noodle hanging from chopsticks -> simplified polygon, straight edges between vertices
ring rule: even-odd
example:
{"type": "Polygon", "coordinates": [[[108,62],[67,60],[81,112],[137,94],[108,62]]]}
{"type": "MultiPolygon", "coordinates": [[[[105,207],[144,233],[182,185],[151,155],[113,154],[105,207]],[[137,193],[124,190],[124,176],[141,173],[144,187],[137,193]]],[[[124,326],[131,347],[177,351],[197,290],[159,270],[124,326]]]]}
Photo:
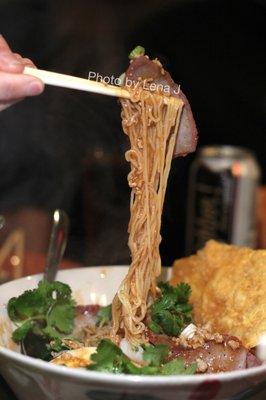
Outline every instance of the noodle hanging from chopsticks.
{"type": "Polygon", "coordinates": [[[161,273],[161,261],[159,252],[161,217],[167,182],[183,104],[181,100],[169,97],[166,105],[162,95],[152,93],[141,88],[132,92],[130,99],[121,99],[122,109],[122,124],[124,132],[128,135],[131,147],[126,153],[125,157],[131,166],[131,171],[128,176],[128,182],[131,189],[130,207],[129,238],[128,244],[130,249],[132,260],[128,273],[121,285],[113,301],[112,308],[113,325],[111,335],[112,339],[118,342],[120,337],[125,337],[133,346],[145,342],[145,318],[149,304],[156,298],[158,291],[156,284],[157,279],[161,273]]]}

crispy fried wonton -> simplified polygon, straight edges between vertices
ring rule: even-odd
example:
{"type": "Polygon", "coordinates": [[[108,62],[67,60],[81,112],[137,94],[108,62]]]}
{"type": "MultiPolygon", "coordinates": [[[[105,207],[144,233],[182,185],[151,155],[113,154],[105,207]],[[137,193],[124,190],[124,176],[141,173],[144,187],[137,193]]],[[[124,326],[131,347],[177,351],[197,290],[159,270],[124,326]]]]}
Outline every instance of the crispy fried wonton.
{"type": "Polygon", "coordinates": [[[213,330],[233,335],[239,338],[247,348],[251,348],[257,345],[261,335],[266,332],[266,250],[252,250],[248,248],[224,244],[211,240],[195,255],[175,261],[172,274],[171,283],[186,282],[190,284],[192,289],[191,302],[194,307],[194,316],[197,324],[210,323],[213,330]]]}

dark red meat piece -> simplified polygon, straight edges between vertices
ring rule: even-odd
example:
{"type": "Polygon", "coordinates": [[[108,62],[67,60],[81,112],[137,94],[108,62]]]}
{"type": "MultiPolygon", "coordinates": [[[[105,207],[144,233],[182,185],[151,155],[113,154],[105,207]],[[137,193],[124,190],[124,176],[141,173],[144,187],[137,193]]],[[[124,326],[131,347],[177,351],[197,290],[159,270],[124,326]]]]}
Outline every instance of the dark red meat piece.
{"type": "Polygon", "coordinates": [[[197,359],[201,359],[207,364],[208,368],[205,372],[211,373],[229,371],[245,369],[248,350],[242,346],[235,350],[232,349],[226,342],[221,344],[214,341],[207,341],[203,346],[195,349],[184,349],[180,346],[173,346],[171,351],[171,355],[168,359],[174,359],[180,357],[185,360],[186,364],[191,364],[192,362],[196,362],[197,359]]]}
{"type": "Polygon", "coordinates": [[[196,150],[198,135],[196,126],[191,109],[191,108],[187,99],[183,92],[179,89],[178,85],[173,81],[169,73],[162,68],[157,62],[151,60],[145,56],[141,56],[134,59],[130,64],[126,72],[126,78],[125,85],[129,85],[131,81],[137,83],[140,77],[143,80],[148,79],[152,79],[152,82],[158,85],[169,86],[171,95],[182,99],[184,103],[178,134],[177,140],[174,153],[174,156],[184,156],[196,150]]]}
{"type": "Polygon", "coordinates": [[[247,355],[246,363],[246,367],[249,368],[250,368],[262,365],[262,363],[253,353],[249,351],[247,355]]]}
{"type": "Polygon", "coordinates": [[[239,370],[261,365],[261,363],[254,354],[244,347],[238,339],[232,336],[227,335],[223,335],[224,341],[223,343],[217,343],[213,340],[208,341],[201,347],[195,349],[185,348],[179,345],[175,345],[172,339],[165,335],[159,335],[149,331],[147,333],[148,340],[154,345],[161,344],[165,344],[169,346],[170,351],[169,360],[181,357],[185,362],[188,365],[194,362],[198,359],[202,359],[208,366],[207,373],[223,372],[228,371],[239,370]],[[236,341],[240,343],[240,346],[235,350],[227,343],[231,340],[236,341]]]}
{"type": "Polygon", "coordinates": [[[100,306],[96,304],[91,304],[93,305],[89,305],[81,306],[83,305],[76,306],[75,312],[76,310],[76,316],[82,315],[85,314],[90,314],[92,316],[96,316],[98,312],[101,307],[100,306]]]}

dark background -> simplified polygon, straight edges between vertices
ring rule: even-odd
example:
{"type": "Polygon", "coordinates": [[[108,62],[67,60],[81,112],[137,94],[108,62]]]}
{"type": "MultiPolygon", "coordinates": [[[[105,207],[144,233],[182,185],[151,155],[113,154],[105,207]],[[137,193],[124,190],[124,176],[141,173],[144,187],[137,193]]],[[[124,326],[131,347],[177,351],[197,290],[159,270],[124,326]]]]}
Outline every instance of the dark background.
{"type": "MultiPolygon", "coordinates": [[[[212,143],[242,145],[254,150],[262,168],[264,183],[266,173],[264,144],[266,100],[265,93],[265,64],[266,5],[264,0],[183,0],[110,1],[30,0],[2,0],[0,4],[0,31],[14,50],[32,59],[39,68],[86,77],[90,70],[102,74],[119,76],[128,64],[127,53],[138,44],[143,45],[150,56],[159,58],[186,94],[191,104],[200,135],[200,146],[212,143]]],[[[28,208],[43,211],[48,218],[56,207],[64,208],[70,215],[72,226],[67,254],[69,258],[91,265],[128,263],[127,232],[129,194],[126,178],[128,166],[124,159],[124,152],[128,145],[126,138],[121,129],[120,110],[116,99],[63,89],[47,87],[44,94],[37,98],[28,99],[0,114],[0,212],[12,214],[28,208]]],[[[183,159],[174,160],[170,176],[163,218],[161,255],[163,263],[170,264],[175,257],[184,255],[184,239],[188,167],[194,156],[189,156],[183,159]]]]}

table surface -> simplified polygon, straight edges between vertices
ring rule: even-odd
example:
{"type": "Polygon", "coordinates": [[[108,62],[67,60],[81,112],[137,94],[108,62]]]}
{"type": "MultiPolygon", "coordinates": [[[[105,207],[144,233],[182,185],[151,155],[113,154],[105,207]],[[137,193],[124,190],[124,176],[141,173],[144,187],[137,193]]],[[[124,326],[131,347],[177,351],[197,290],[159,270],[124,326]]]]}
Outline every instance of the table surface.
{"type": "Polygon", "coordinates": [[[4,380],[0,374],[0,400],[17,400],[17,399],[4,380]]]}

